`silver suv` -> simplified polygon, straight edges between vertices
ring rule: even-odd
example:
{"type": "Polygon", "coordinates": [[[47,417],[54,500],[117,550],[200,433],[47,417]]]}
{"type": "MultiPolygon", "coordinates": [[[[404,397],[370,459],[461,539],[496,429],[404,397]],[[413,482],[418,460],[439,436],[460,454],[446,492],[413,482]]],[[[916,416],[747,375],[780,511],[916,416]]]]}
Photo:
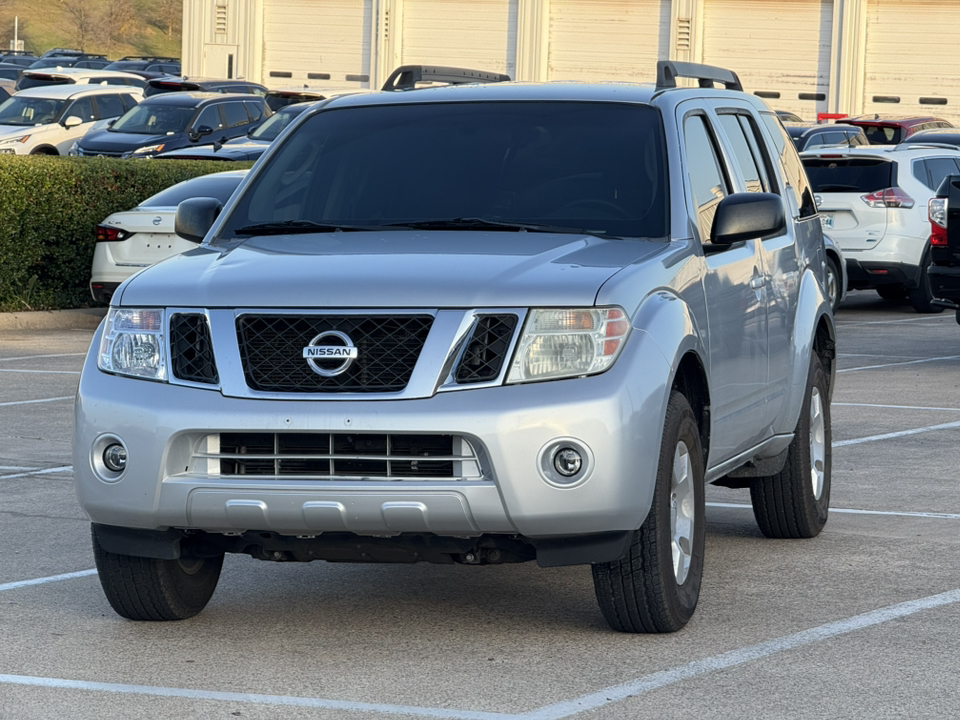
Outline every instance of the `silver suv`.
{"type": "Polygon", "coordinates": [[[750,488],[756,519],[765,535],[781,538],[815,537],[827,521],[831,466],[830,399],[834,374],[834,321],[826,292],[821,224],[793,143],[764,102],[742,91],[735,73],[706,66],[661,62],[656,85],[520,84],[502,82],[340,96],[307,109],[271,147],[224,208],[210,197],[186,200],[177,208],[177,233],[200,244],[196,249],[148,268],[120,286],[86,360],[76,405],[75,462],[78,497],[93,523],[94,551],[103,588],[115,611],[130,619],[170,620],[194,616],[212,596],[226,551],[274,561],[453,562],[475,565],[535,560],[542,566],[591,564],[600,609],[612,628],[630,632],[675,632],[691,618],[700,594],[705,542],[705,483],[750,488]],[[725,87],[677,88],[678,74],[725,87]]]}

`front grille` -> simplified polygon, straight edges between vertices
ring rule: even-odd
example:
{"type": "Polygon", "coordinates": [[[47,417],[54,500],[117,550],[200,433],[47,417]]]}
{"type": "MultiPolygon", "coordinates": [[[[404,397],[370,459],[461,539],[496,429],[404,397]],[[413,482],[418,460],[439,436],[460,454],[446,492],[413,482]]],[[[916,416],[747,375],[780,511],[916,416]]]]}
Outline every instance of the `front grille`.
{"type": "Polygon", "coordinates": [[[478,317],[471,337],[456,372],[456,383],[461,384],[479,383],[495,380],[500,374],[517,322],[517,315],[508,314],[504,315],[483,315],[478,317]]]}
{"type": "Polygon", "coordinates": [[[171,362],[173,376],[182,380],[203,383],[217,384],[219,380],[207,320],[203,314],[190,314],[178,313],[173,315],[170,321],[171,362]]]}
{"type": "Polygon", "coordinates": [[[86,150],[86,151],[79,147],[78,146],[77,151],[78,156],[103,157],[121,157],[125,151],[117,152],[86,150]]]}
{"type": "Polygon", "coordinates": [[[330,480],[335,479],[454,480],[482,480],[478,459],[470,443],[460,436],[440,434],[295,433],[242,433],[230,432],[207,436],[194,458],[207,463],[206,468],[225,476],[266,475],[330,480]]]}
{"type": "MultiPolygon", "coordinates": [[[[237,321],[238,341],[246,382],[254,390],[273,392],[400,392],[406,387],[433,321],[432,316],[308,316],[286,315],[243,315],[237,321]],[[320,333],[334,331],[346,334],[357,349],[358,355],[341,374],[326,377],[313,372],[302,352],[320,333]]],[[[334,368],[344,365],[344,360],[324,360],[316,362],[334,368]]],[[[321,344],[337,344],[334,338],[321,344]]]]}

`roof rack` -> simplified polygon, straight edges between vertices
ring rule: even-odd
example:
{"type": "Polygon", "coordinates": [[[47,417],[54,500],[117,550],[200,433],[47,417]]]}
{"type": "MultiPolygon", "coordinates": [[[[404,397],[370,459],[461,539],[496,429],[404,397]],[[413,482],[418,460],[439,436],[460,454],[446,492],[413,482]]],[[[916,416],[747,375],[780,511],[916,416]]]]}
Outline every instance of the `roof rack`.
{"type": "Polygon", "coordinates": [[[415,89],[418,82],[439,82],[451,84],[484,83],[509,82],[511,78],[505,74],[484,71],[450,67],[411,65],[407,65],[396,68],[390,75],[382,87],[382,91],[401,91],[415,89]]]}
{"type": "Polygon", "coordinates": [[[743,91],[742,85],[736,73],[726,69],[708,65],[696,63],[664,60],[659,60],[657,64],[657,75],[656,90],[659,91],[678,87],[675,79],[679,77],[697,79],[700,88],[713,88],[715,83],[722,83],[727,90],[743,91]]]}
{"type": "Polygon", "coordinates": [[[176,58],[163,56],[126,56],[119,59],[119,61],[138,61],[136,60],[145,61],[170,62],[180,63],[180,58],[176,58]]]}

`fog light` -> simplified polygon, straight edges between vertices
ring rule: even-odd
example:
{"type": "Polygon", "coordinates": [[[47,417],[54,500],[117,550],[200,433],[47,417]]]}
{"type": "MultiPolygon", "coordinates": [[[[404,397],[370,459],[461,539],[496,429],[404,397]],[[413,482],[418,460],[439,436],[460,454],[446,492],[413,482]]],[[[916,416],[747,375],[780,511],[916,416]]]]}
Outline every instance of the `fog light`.
{"type": "Polygon", "coordinates": [[[123,445],[115,443],[105,447],[102,457],[105,466],[109,471],[120,473],[125,469],[127,460],[127,450],[123,445]]]}
{"type": "Polygon", "coordinates": [[[554,456],[554,466],[558,473],[565,477],[571,477],[577,474],[580,470],[582,466],[582,458],[579,452],[571,448],[567,447],[558,450],[554,456]]]}

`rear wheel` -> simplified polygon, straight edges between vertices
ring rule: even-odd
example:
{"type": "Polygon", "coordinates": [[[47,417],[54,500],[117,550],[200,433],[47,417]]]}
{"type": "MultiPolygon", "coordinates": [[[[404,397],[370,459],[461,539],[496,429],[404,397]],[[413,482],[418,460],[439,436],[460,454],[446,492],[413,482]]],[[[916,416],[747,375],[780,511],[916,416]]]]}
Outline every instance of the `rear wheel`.
{"type": "Polygon", "coordinates": [[[697,421],[687,400],[680,392],[674,390],[668,403],[653,501],[644,523],[634,536],[627,555],[618,561],[593,565],[593,575],[596,594],[601,611],[611,627],[616,630],[635,633],[673,632],[681,629],[691,618],[698,602],[702,576],[705,532],[704,489],[704,467],[697,421]]]}
{"type": "Polygon", "coordinates": [[[835,313],[839,305],[842,294],[842,275],[838,266],[835,260],[828,256],[826,259],[826,288],[827,296],[831,305],[831,308],[835,313]]]}
{"type": "Polygon", "coordinates": [[[944,307],[931,304],[934,298],[930,281],[928,275],[928,269],[932,262],[929,247],[925,252],[921,264],[920,275],[917,288],[910,290],[908,294],[909,300],[915,311],[919,313],[939,313],[943,311],[944,307]]]}
{"type": "Polygon", "coordinates": [[[801,412],[793,440],[789,446],[787,460],[781,472],[776,475],[756,479],[751,486],[751,499],[756,520],[763,534],[772,538],[810,538],[819,534],[827,521],[831,480],[831,429],[827,374],[818,356],[813,354],[801,412]]]}
{"type": "Polygon", "coordinates": [[[212,557],[196,558],[183,557],[175,560],[164,560],[111,553],[103,549],[93,533],[94,554],[99,577],[106,597],[115,611],[126,619],[161,621],[186,619],[199,613],[207,604],[217,586],[224,558],[223,554],[212,557]]]}

